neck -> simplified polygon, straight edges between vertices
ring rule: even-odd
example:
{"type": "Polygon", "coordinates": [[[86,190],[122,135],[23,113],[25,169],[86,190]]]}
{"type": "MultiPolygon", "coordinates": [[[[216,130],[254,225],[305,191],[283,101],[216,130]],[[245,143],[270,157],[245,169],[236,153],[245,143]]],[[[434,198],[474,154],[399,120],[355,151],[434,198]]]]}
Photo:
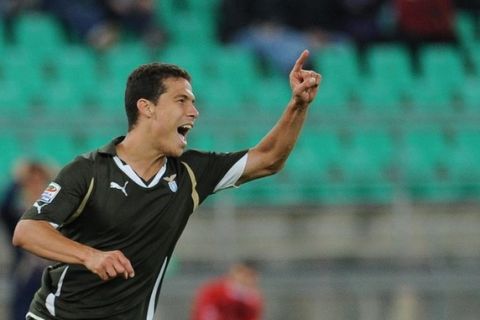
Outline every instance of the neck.
{"type": "Polygon", "coordinates": [[[126,163],[143,179],[147,181],[151,179],[161,168],[164,164],[166,160],[165,155],[156,151],[151,145],[133,132],[129,132],[123,141],[116,146],[116,150],[118,157],[126,163]]]}

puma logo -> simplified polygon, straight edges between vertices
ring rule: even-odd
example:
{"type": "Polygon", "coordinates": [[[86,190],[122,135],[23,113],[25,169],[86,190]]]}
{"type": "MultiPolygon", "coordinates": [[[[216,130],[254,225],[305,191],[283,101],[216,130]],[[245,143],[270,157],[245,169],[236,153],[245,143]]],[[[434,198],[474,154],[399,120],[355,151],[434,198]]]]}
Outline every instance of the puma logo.
{"type": "Polygon", "coordinates": [[[125,196],[129,196],[128,195],[126,191],[126,187],[128,183],[128,181],[126,181],[123,187],[118,184],[115,182],[111,182],[110,184],[110,188],[115,189],[121,190],[124,194],[125,196]]]}
{"type": "Polygon", "coordinates": [[[49,203],[38,204],[40,203],[38,201],[34,203],[33,206],[37,209],[37,213],[40,214],[43,207],[49,203]]]}

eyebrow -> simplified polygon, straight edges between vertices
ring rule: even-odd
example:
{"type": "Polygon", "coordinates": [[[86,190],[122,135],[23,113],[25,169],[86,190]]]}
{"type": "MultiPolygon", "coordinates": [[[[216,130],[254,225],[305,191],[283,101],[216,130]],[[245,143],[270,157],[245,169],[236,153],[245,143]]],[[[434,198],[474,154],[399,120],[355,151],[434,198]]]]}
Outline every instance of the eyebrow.
{"type": "Polygon", "coordinates": [[[194,103],[195,101],[195,97],[193,94],[192,96],[185,94],[181,93],[183,94],[178,94],[174,96],[175,99],[180,98],[185,98],[193,101],[194,103]]]}

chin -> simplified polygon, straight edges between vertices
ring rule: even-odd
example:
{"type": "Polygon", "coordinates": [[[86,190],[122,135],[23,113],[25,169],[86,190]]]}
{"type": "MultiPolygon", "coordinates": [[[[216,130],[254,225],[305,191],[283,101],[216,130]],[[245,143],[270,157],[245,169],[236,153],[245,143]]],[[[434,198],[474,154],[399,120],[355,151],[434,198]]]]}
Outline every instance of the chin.
{"type": "Polygon", "coordinates": [[[174,150],[172,150],[166,154],[167,156],[174,157],[180,157],[183,153],[185,151],[185,147],[183,148],[178,148],[174,150]]]}

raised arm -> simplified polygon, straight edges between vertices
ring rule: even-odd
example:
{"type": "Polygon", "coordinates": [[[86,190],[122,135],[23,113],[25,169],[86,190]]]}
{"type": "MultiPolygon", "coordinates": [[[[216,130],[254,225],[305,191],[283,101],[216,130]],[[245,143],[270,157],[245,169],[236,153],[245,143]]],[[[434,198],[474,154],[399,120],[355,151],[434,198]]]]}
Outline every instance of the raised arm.
{"type": "Polygon", "coordinates": [[[19,221],[16,227],[12,241],[14,246],[18,246],[39,256],[51,260],[58,261],[70,264],[81,264],[104,280],[122,276],[126,279],[134,276],[134,270],[129,260],[119,251],[101,251],[85,245],[81,244],[66,237],[53,227],[49,222],[25,219],[19,221]]]}
{"type": "Polygon", "coordinates": [[[305,120],[308,107],[315,97],[317,93],[321,78],[320,74],[313,71],[303,69],[304,64],[308,58],[309,53],[306,49],[297,60],[289,76],[290,84],[292,91],[292,97],[287,106],[284,112],[278,121],[268,134],[254,147],[249,150],[247,163],[243,174],[237,183],[238,184],[251,180],[274,174],[282,169],[297,140],[305,120]]]}

